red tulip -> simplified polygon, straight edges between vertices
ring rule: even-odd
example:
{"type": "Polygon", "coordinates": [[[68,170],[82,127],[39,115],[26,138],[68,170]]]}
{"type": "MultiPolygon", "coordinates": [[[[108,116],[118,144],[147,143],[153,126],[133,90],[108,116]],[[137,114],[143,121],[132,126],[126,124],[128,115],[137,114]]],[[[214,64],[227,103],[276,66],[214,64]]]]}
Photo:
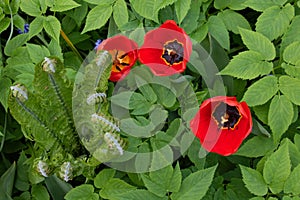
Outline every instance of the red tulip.
{"type": "Polygon", "coordinates": [[[118,35],[107,39],[101,43],[97,49],[98,50],[107,50],[111,54],[113,63],[112,68],[111,74],[109,79],[115,82],[126,76],[129,73],[130,69],[135,63],[137,59],[137,51],[138,47],[136,43],[128,38],[122,35],[118,35]]]}
{"type": "Polygon", "coordinates": [[[178,27],[176,23],[172,20],[168,20],[158,28],[154,30],[150,31],[145,35],[144,42],[142,46],[139,51],[139,58],[142,63],[148,66],[155,75],[162,76],[166,76],[174,74],[183,72],[186,68],[186,64],[189,60],[192,49],[192,44],[189,37],[182,28],[178,27]]]}
{"type": "Polygon", "coordinates": [[[191,129],[195,136],[199,138],[203,148],[210,152],[214,152],[224,156],[230,155],[236,152],[243,141],[250,133],[252,129],[252,120],[250,110],[246,102],[238,103],[235,97],[218,96],[205,100],[201,105],[199,110],[195,117],[190,122],[191,129]]]}

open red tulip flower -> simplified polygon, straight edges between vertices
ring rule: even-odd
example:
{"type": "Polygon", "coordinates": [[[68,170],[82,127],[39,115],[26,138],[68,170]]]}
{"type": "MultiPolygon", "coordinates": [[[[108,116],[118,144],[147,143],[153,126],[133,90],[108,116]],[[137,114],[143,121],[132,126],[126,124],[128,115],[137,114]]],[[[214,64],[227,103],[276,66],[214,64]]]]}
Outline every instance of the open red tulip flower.
{"type": "Polygon", "coordinates": [[[250,110],[246,102],[238,103],[235,97],[218,96],[205,100],[202,104],[199,110],[194,118],[190,122],[191,129],[195,136],[199,138],[203,148],[210,152],[214,152],[224,156],[230,155],[236,152],[243,141],[250,133],[252,129],[252,119],[251,115],[250,110]]]}
{"type": "Polygon", "coordinates": [[[148,32],[145,36],[144,43],[139,50],[139,58],[140,62],[148,66],[155,75],[160,76],[166,76],[174,74],[183,72],[186,68],[186,64],[189,60],[192,49],[192,44],[190,39],[183,29],[177,26],[177,24],[172,20],[168,20],[158,28],[148,32]]]}
{"type": "Polygon", "coordinates": [[[113,37],[109,38],[104,41],[98,46],[97,50],[106,50],[111,54],[112,58],[112,69],[111,74],[109,79],[114,82],[118,81],[123,77],[124,77],[129,73],[130,69],[135,63],[137,59],[137,53],[138,45],[132,40],[131,40],[125,36],[121,35],[118,35],[113,37]]]}

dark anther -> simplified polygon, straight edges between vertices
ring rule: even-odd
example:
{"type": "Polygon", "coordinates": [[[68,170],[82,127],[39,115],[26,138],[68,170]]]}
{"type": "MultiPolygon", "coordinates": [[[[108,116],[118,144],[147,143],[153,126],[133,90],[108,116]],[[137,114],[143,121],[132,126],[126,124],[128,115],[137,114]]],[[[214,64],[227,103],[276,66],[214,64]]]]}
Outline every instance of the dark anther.
{"type": "Polygon", "coordinates": [[[241,117],[239,110],[234,106],[227,105],[226,103],[222,102],[218,105],[217,105],[212,115],[213,117],[217,123],[219,128],[223,128],[234,129],[236,125],[239,121],[241,117]]]}
{"type": "Polygon", "coordinates": [[[164,45],[164,50],[162,56],[162,57],[165,61],[167,64],[171,65],[182,62],[183,61],[184,51],[183,45],[176,40],[168,42],[164,45]]]}

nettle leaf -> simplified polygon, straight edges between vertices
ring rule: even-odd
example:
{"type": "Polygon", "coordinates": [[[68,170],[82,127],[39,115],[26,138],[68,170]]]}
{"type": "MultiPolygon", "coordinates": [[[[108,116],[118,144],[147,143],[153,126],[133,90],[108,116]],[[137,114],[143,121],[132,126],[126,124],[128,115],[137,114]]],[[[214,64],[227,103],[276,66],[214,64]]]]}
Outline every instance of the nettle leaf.
{"type": "Polygon", "coordinates": [[[1,33],[6,30],[9,26],[11,21],[10,18],[6,17],[2,19],[0,19],[0,33],[1,33]]]}
{"type": "Polygon", "coordinates": [[[256,24],[256,31],[261,33],[268,37],[271,40],[273,40],[284,34],[284,33],[287,29],[290,23],[290,22],[294,16],[294,8],[291,4],[287,4],[282,8],[279,6],[274,6],[267,9],[258,17],[256,24]]]}
{"type": "Polygon", "coordinates": [[[245,144],[243,144],[235,155],[238,155],[252,158],[256,158],[261,156],[265,156],[268,152],[273,151],[277,146],[272,139],[264,136],[256,136],[246,141],[245,144]]]}
{"type": "Polygon", "coordinates": [[[50,10],[54,12],[61,12],[65,11],[70,10],[72,9],[80,6],[81,5],[72,0],[65,0],[63,1],[59,0],[55,0],[54,5],[50,10]]]}
{"type": "Polygon", "coordinates": [[[128,12],[126,2],[123,0],[117,0],[114,5],[113,8],[113,17],[115,22],[119,28],[121,27],[128,22],[128,12]]]}
{"type": "Polygon", "coordinates": [[[116,172],[116,170],[114,169],[104,169],[99,172],[101,173],[98,173],[94,180],[94,184],[96,188],[103,188],[105,184],[107,184],[108,181],[112,178],[113,178],[116,172]]]}
{"type": "Polygon", "coordinates": [[[59,41],[59,37],[61,28],[61,25],[59,21],[56,17],[52,16],[47,16],[44,21],[43,26],[47,34],[51,37],[57,41],[59,41]]]}
{"type": "Polygon", "coordinates": [[[279,88],[282,93],[291,101],[295,104],[298,105],[300,105],[300,101],[299,96],[300,98],[300,80],[296,78],[294,78],[287,76],[284,75],[279,78],[279,88]]]}
{"type": "Polygon", "coordinates": [[[181,26],[185,31],[188,34],[192,33],[198,26],[198,20],[201,14],[199,14],[202,3],[202,0],[192,0],[191,3],[192,7],[191,5],[190,9],[187,14],[183,20],[181,24],[181,26]]]}
{"type": "Polygon", "coordinates": [[[270,103],[270,101],[266,102],[268,103],[262,105],[253,107],[253,111],[254,111],[256,116],[257,116],[259,120],[263,122],[264,124],[268,124],[268,114],[270,103]]]}
{"type": "Polygon", "coordinates": [[[218,16],[213,15],[211,16],[210,16],[207,23],[209,32],[219,43],[223,48],[228,49],[230,48],[229,34],[225,25],[222,19],[218,16]]]}
{"type": "Polygon", "coordinates": [[[283,57],[284,61],[288,63],[288,64],[297,65],[297,64],[300,65],[300,60],[299,56],[300,50],[300,41],[295,41],[297,42],[294,42],[289,45],[284,49],[283,53],[283,57]]]}
{"type": "Polygon", "coordinates": [[[241,173],[242,171],[243,180],[247,189],[252,193],[258,196],[262,196],[266,195],[267,191],[268,191],[268,187],[261,173],[257,171],[254,169],[240,165],[241,173]]]}
{"type": "Polygon", "coordinates": [[[76,187],[69,191],[64,198],[67,200],[72,200],[76,199],[85,200],[97,200],[99,199],[99,195],[95,193],[94,192],[94,187],[92,185],[88,184],[83,184],[81,185],[76,187]]]}
{"type": "Polygon", "coordinates": [[[248,49],[253,51],[261,53],[262,56],[267,60],[272,60],[274,59],[276,55],[275,48],[271,41],[265,36],[260,33],[245,29],[241,28],[239,30],[244,44],[246,45],[248,49]]]}
{"type": "Polygon", "coordinates": [[[27,14],[34,17],[40,16],[42,13],[40,2],[39,0],[22,0],[20,6],[21,10],[27,14]]]}
{"type": "Polygon", "coordinates": [[[41,33],[41,31],[42,31],[45,18],[44,16],[40,16],[36,17],[30,24],[30,27],[29,32],[30,38],[41,33]]]}
{"type": "Polygon", "coordinates": [[[210,185],[212,184],[212,182],[217,165],[213,167],[202,170],[200,170],[191,174],[183,180],[180,190],[177,192],[172,194],[171,197],[172,200],[184,200],[189,199],[198,200],[202,199],[208,190],[210,185]]]}
{"type": "Polygon", "coordinates": [[[168,200],[168,198],[167,196],[161,197],[159,197],[147,190],[142,189],[138,189],[136,190],[132,190],[126,193],[119,196],[118,196],[117,200],[139,200],[143,199],[152,200],[168,200]]]}
{"type": "Polygon", "coordinates": [[[147,189],[158,196],[162,197],[166,195],[166,193],[171,192],[178,192],[181,184],[181,174],[179,166],[179,164],[177,164],[175,169],[170,165],[164,168],[149,173],[149,174],[150,175],[142,174],[142,179],[147,189]]]}
{"type": "Polygon", "coordinates": [[[118,199],[119,196],[122,196],[122,194],[125,194],[130,191],[136,190],[136,187],[133,186],[120,179],[116,178],[111,178],[104,186],[100,192],[100,196],[105,199],[118,199]]]}
{"type": "Polygon", "coordinates": [[[116,0],[100,0],[102,1],[96,0],[84,0],[85,2],[96,5],[101,5],[99,4],[103,5],[108,4],[112,5],[116,0]]]}
{"type": "Polygon", "coordinates": [[[99,5],[95,7],[88,13],[85,26],[82,32],[82,34],[91,30],[99,29],[100,28],[104,26],[110,17],[112,13],[113,9],[111,5],[107,4],[105,5],[99,5]],[[101,16],[98,14],[101,13],[101,16]]]}
{"type": "Polygon", "coordinates": [[[190,9],[191,4],[191,0],[177,0],[175,3],[175,10],[178,21],[178,24],[182,24],[181,23],[187,14],[190,9]]]}
{"type": "Polygon", "coordinates": [[[247,29],[251,29],[250,25],[246,18],[242,15],[232,10],[228,9],[226,10],[218,13],[218,15],[223,21],[227,28],[229,30],[236,34],[240,33],[239,32],[239,27],[242,28],[247,29]]]}
{"type": "Polygon", "coordinates": [[[12,55],[15,51],[17,48],[15,47],[19,47],[23,45],[27,41],[29,37],[28,38],[28,34],[22,34],[15,36],[15,37],[8,41],[5,47],[4,48],[4,53],[8,56],[12,56],[12,55]]]}
{"type": "Polygon", "coordinates": [[[249,87],[245,93],[243,98],[242,101],[246,101],[249,106],[255,106],[264,104],[274,96],[278,91],[278,78],[274,76],[267,76],[257,81],[249,87]]]}
{"type": "Polygon", "coordinates": [[[45,57],[50,56],[50,52],[49,51],[45,46],[41,45],[39,45],[27,43],[26,45],[30,58],[31,59],[33,63],[37,64],[38,63],[45,58],[45,57]]]}
{"type": "Polygon", "coordinates": [[[154,21],[158,23],[159,23],[158,14],[159,10],[165,7],[174,3],[176,1],[174,0],[167,0],[161,1],[157,0],[153,1],[135,0],[130,0],[130,2],[136,12],[142,16],[146,18],[154,21]]]}
{"type": "Polygon", "coordinates": [[[235,10],[241,10],[246,8],[247,6],[246,7],[245,2],[248,0],[231,0],[229,5],[228,6],[230,9],[235,10]]]}
{"type": "Polygon", "coordinates": [[[231,1],[232,0],[215,0],[214,3],[214,7],[217,9],[221,10],[225,8],[230,5],[231,1]]]}
{"type": "Polygon", "coordinates": [[[285,33],[282,38],[281,47],[281,51],[282,51],[290,44],[296,41],[300,41],[300,16],[295,16],[292,21],[288,29],[285,33]]]}
{"type": "Polygon", "coordinates": [[[257,0],[246,0],[244,3],[244,5],[253,9],[257,11],[263,11],[268,8],[276,5],[281,6],[282,6],[288,1],[286,0],[263,0],[265,1],[257,0]]]}
{"type": "Polygon", "coordinates": [[[237,78],[246,79],[253,79],[263,75],[269,74],[272,71],[273,65],[271,62],[267,62],[262,54],[254,51],[249,50],[251,51],[245,51],[240,53],[236,56],[234,56],[232,60],[229,63],[219,74],[222,75],[229,75],[237,78]]]}
{"type": "Polygon", "coordinates": [[[8,99],[10,88],[10,87],[12,84],[11,79],[10,79],[6,77],[1,77],[0,80],[0,94],[1,94],[0,98],[0,102],[4,108],[7,113],[8,103],[8,99]]]}
{"type": "Polygon", "coordinates": [[[300,193],[300,181],[299,183],[300,175],[300,165],[296,166],[286,181],[284,185],[284,193],[289,194],[287,193],[292,193],[294,195],[299,195],[300,193]]]}
{"type": "MultiPolygon", "coordinates": [[[[283,60],[287,63],[282,63],[281,65],[284,69],[287,74],[294,77],[300,78],[300,60],[299,56],[300,50],[299,45],[300,47],[300,41],[297,41],[292,43],[285,48],[283,52],[283,60]]],[[[299,33],[300,35],[300,32],[299,33]]]]}
{"type": "Polygon", "coordinates": [[[268,117],[268,123],[274,135],[275,140],[280,138],[282,134],[286,131],[291,123],[292,123],[294,110],[293,109],[293,105],[289,99],[284,95],[276,95],[272,100],[270,106],[268,117]]]}
{"type": "Polygon", "coordinates": [[[273,153],[267,160],[265,163],[263,171],[263,176],[270,189],[273,194],[278,194],[282,191],[284,186],[284,182],[286,181],[290,174],[291,168],[291,162],[289,157],[288,146],[286,142],[285,144],[280,146],[278,150],[273,153]]]}

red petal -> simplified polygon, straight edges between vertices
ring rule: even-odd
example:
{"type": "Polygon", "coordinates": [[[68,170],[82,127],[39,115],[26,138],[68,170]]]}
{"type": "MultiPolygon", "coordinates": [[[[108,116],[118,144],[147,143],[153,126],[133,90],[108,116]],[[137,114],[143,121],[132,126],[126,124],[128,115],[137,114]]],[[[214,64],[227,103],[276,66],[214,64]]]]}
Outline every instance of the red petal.
{"type": "Polygon", "coordinates": [[[141,62],[151,68],[152,72],[156,75],[163,76],[171,75],[177,73],[183,72],[186,67],[186,63],[189,59],[192,51],[192,44],[189,38],[184,31],[184,30],[177,26],[175,22],[171,20],[168,20],[158,28],[154,30],[150,31],[146,34],[144,39],[144,43],[140,49],[138,55],[139,53],[139,58],[141,62]],[[181,63],[177,63],[170,66],[161,58],[163,51],[164,45],[168,42],[173,41],[176,40],[183,45],[184,51],[183,60],[181,63]]]}
{"type": "Polygon", "coordinates": [[[252,128],[252,120],[250,110],[245,102],[238,103],[235,97],[218,96],[205,100],[200,107],[198,112],[190,124],[192,132],[199,138],[203,148],[210,152],[214,152],[226,156],[230,155],[236,152],[243,141],[250,133],[252,128]],[[214,109],[220,102],[224,102],[232,106],[237,106],[242,116],[239,122],[236,126],[234,130],[230,129],[222,129],[218,128],[216,123],[212,116],[214,109]]]}
{"type": "Polygon", "coordinates": [[[138,45],[132,40],[131,40],[125,36],[121,35],[118,35],[107,39],[100,44],[97,50],[108,50],[106,51],[113,50],[119,50],[124,52],[127,53],[130,58],[130,61],[129,66],[125,67],[119,72],[111,72],[110,80],[115,82],[121,79],[121,77],[125,77],[129,72],[130,68],[134,65],[138,57],[137,53],[138,45]]]}

